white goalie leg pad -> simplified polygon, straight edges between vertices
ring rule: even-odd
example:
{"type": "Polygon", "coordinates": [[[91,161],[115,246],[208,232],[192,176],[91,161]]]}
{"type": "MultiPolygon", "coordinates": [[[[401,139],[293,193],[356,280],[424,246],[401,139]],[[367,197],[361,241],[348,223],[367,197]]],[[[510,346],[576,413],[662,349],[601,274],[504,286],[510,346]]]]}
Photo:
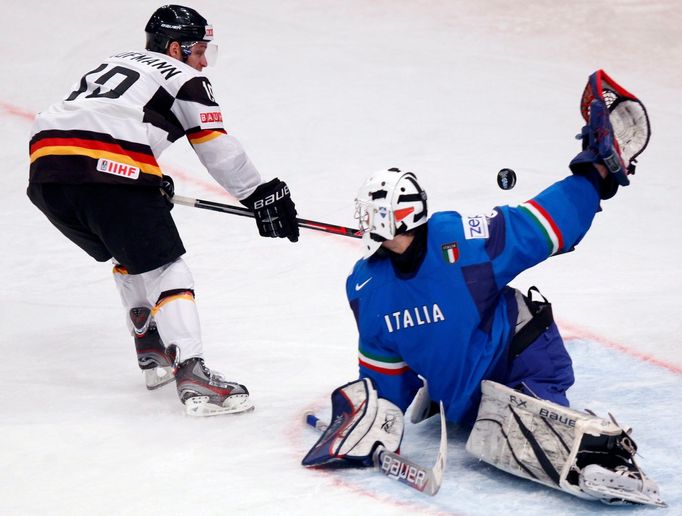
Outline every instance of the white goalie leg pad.
{"type": "Polygon", "coordinates": [[[567,483],[566,478],[574,458],[583,433],[618,435],[623,431],[612,422],[528,396],[495,382],[482,381],[482,397],[476,422],[467,442],[466,448],[468,452],[484,461],[512,474],[533,480],[551,487],[568,491],[577,496],[586,497],[578,487],[567,483]]]}
{"type": "Polygon", "coordinates": [[[636,448],[626,432],[615,422],[528,396],[491,381],[482,381],[482,397],[476,422],[465,447],[469,453],[494,466],[507,472],[586,499],[603,501],[607,503],[646,503],[656,505],[662,504],[654,483],[639,470],[632,459],[636,448]],[[623,464],[623,468],[636,473],[649,482],[622,484],[620,489],[589,489],[582,477],[585,472],[595,472],[589,477],[597,483],[607,477],[605,471],[620,477],[614,464],[623,464]],[[592,467],[600,463],[598,472],[592,467]],[[641,493],[648,488],[649,494],[641,493]]]}

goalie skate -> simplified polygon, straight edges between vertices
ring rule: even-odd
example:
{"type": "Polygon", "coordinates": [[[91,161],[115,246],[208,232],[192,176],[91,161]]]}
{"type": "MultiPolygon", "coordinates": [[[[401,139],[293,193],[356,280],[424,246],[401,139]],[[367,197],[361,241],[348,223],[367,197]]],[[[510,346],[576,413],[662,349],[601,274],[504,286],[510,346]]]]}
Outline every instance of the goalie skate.
{"type": "Polygon", "coordinates": [[[614,471],[597,464],[592,464],[585,467],[580,473],[579,484],[582,491],[587,494],[599,499],[603,503],[611,505],[619,505],[631,503],[638,504],[654,505],[660,507],[667,507],[666,503],[661,499],[657,484],[638,469],[632,469],[625,466],[619,466],[614,471]]]}

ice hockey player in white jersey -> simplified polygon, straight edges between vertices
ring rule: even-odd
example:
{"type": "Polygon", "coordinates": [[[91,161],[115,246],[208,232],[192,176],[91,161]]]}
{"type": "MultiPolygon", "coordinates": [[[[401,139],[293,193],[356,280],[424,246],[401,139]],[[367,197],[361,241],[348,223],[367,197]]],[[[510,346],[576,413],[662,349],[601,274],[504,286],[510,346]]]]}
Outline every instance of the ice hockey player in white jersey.
{"type": "Polygon", "coordinates": [[[215,52],[212,26],[194,9],[177,5],[164,5],[155,11],[146,26],[146,50],[119,52],[107,58],[83,75],[64,99],[38,114],[32,127],[28,197],[62,233],[100,263],[112,259],[114,278],[126,312],[127,322],[135,343],[139,366],[143,371],[149,390],[176,380],[178,394],[189,415],[209,415],[244,411],[253,408],[247,388],[205,367],[192,275],[182,257],[185,251],[170,212],[174,181],[160,169],[157,160],[167,146],[185,136],[205,167],[217,182],[254,213],[260,236],[299,240],[295,207],[286,184],[277,178],[264,182],[237,139],[225,131],[221,110],[208,79],[202,72],[215,52]]]}

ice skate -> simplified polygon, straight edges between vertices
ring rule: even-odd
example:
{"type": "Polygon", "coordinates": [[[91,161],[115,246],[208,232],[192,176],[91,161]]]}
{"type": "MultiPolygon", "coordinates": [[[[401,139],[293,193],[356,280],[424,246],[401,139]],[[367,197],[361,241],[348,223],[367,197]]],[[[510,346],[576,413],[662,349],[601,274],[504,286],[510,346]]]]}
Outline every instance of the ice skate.
{"type": "Polygon", "coordinates": [[[609,505],[636,504],[654,505],[660,507],[667,507],[666,503],[661,499],[658,485],[636,467],[619,466],[614,469],[610,469],[598,464],[592,464],[585,467],[580,473],[579,484],[582,491],[609,505]]]}
{"type": "Polygon", "coordinates": [[[143,372],[146,386],[150,390],[156,389],[173,381],[173,359],[169,356],[165,347],[160,338],[156,325],[151,316],[150,309],[143,307],[138,307],[130,310],[130,318],[133,324],[136,353],[137,353],[138,365],[143,372]]]}
{"type": "Polygon", "coordinates": [[[187,414],[193,416],[209,416],[244,412],[253,410],[254,406],[250,399],[248,390],[245,386],[234,382],[227,381],[221,374],[211,370],[205,366],[203,359],[196,356],[180,363],[177,367],[175,373],[178,395],[185,406],[187,414]]]}

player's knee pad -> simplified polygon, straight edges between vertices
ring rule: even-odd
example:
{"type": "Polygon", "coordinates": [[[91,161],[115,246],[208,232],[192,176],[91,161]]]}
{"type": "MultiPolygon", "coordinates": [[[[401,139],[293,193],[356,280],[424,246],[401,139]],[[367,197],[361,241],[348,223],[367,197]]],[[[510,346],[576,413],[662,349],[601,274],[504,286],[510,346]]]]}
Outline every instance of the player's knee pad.
{"type": "Polygon", "coordinates": [[[633,457],[636,451],[636,446],[629,434],[612,420],[606,420],[595,415],[581,412],[525,395],[495,382],[483,381],[482,386],[482,397],[476,422],[465,447],[469,453],[494,466],[515,475],[526,478],[586,499],[604,501],[605,496],[595,491],[586,490],[581,479],[586,466],[597,464],[605,471],[613,471],[624,467],[646,478],[634,464],[633,457]]]}
{"type": "Polygon", "coordinates": [[[373,462],[373,454],[379,446],[389,451],[397,451],[402,439],[404,426],[403,413],[398,407],[386,399],[378,398],[377,392],[371,380],[366,377],[339,387],[332,394],[332,418],[328,428],[302,461],[303,466],[320,466],[330,464],[341,464],[357,466],[371,466],[373,462]]]}

